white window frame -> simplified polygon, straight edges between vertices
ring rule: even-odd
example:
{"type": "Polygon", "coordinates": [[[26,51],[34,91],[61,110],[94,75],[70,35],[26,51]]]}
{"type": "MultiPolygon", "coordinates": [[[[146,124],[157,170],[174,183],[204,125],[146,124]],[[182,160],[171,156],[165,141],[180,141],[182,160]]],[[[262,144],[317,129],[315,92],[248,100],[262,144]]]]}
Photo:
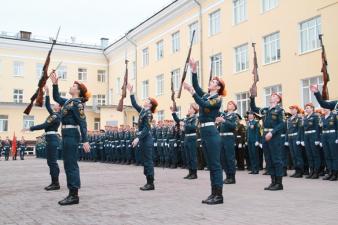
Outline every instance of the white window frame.
{"type": "Polygon", "coordinates": [[[37,63],[39,64],[36,64],[36,76],[38,80],[42,77],[43,73],[42,75],[43,71],[43,66],[45,65],[41,63],[37,63]]]}
{"type": "Polygon", "coordinates": [[[100,121],[101,123],[100,118],[94,118],[94,130],[99,131],[100,129],[100,121]]]}
{"type": "Polygon", "coordinates": [[[13,64],[13,76],[18,77],[19,77],[23,76],[24,72],[24,62],[20,61],[14,61],[13,64]]]}
{"type": "Polygon", "coordinates": [[[270,104],[268,99],[270,98],[272,93],[276,93],[282,95],[283,93],[282,85],[281,84],[278,84],[270,86],[264,88],[264,98],[265,106],[268,107],[269,105],[270,104]],[[275,91],[272,89],[276,89],[275,91]]]}
{"type": "Polygon", "coordinates": [[[180,31],[176,31],[176,32],[172,34],[172,53],[176,53],[180,51],[180,31]]]}
{"type": "Polygon", "coordinates": [[[235,94],[236,98],[237,110],[238,114],[240,114],[243,118],[246,114],[246,113],[250,108],[250,100],[249,96],[250,96],[249,92],[240,92],[235,94]],[[242,97],[245,96],[245,98],[242,97]]]}
{"type": "Polygon", "coordinates": [[[209,14],[209,37],[212,36],[213,36],[221,32],[221,11],[222,10],[218,9],[213,12],[209,14]]]}
{"type": "Polygon", "coordinates": [[[97,81],[101,83],[105,83],[106,81],[106,71],[104,70],[97,70],[97,81]]]}
{"type": "Polygon", "coordinates": [[[149,48],[147,47],[148,48],[144,48],[142,51],[142,57],[143,63],[143,67],[145,67],[149,65],[149,48]]]}
{"type": "Polygon", "coordinates": [[[78,80],[81,81],[86,81],[87,79],[87,69],[85,68],[78,68],[78,80]]]}
{"type": "Polygon", "coordinates": [[[164,54],[164,42],[165,41],[161,40],[156,43],[157,61],[161,60],[162,58],[163,60],[164,54]]]}
{"type": "Polygon", "coordinates": [[[102,94],[98,94],[97,96],[96,94],[97,104],[97,105],[101,106],[105,106],[106,104],[106,95],[102,94]]]}
{"type": "Polygon", "coordinates": [[[149,96],[149,80],[145,80],[143,81],[142,82],[142,100],[144,100],[148,98],[149,96]]]}
{"type": "Polygon", "coordinates": [[[164,94],[164,75],[162,74],[158,75],[156,77],[156,96],[160,96],[164,94]]]}
{"type": "Polygon", "coordinates": [[[189,38],[188,43],[190,44],[192,37],[193,31],[195,31],[194,39],[193,40],[193,44],[194,44],[198,43],[199,37],[199,22],[197,21],[194,22],[189,25],[189,38]]]}
{"type": "Polygon", "coordinates": [[[237,25],[247,20],[248,18],[247,14],[248,8],[247,0],[233,0],[233,24],[236,25],[237,25]]]}
{"type": "Polygon", "coordinates": [[[179,68],[174,70],[171,73],[171,74],[173,81],[174,90],[175,92],[179,90],[181,81],[181,77],[180,70],[179,68]]]}
{"type": "Polygon", "coordinates": [[[280,40],[280,33],[279,31],[265,36],[263,37],[264,47],[264,65],[270,64],[272,63],[279,62],[281,57],[280,40]],[[275,57],[275,59],[272,58],[275,57]]]}
{"type": "Polygon", "coordinates": [[[273,9],[278,7],[279,5],[279,0],[262,0],[261,3],[261,12],[264,13],[272,10],[273,9]]]}
{"type": "Polygon", "coordinates": [[[24,129],[28,129],[33,126],[34,126],[34,120],[35,120],[34,116],[28,115],[24,115],[23,118],[23,127],[24,129]]]}
{"type": "Polygon", "coordinates": [[[234,59],[235,62],[234,67],[234,72],[236,73],[240,73],[248,70],[249,68],[249,64],[248,47],[248,43],[244,43],[246,44],[243,44],[234,48],[234,54],[235,52],[234,59]],[[237,66],[239,63],[240,67],[238,68],[237,66]],[[243,67],[244,64],[244,69],[243,67]]]}
{"type": "Polygon", "coordinates": [[[64,81],[67,80],[67,67],[65,66],[60,66],[57,72],[58,76],[60,77],[59,79],[64,81]]]}
{"type": "Polygon", "coordinates": [[[301,80],[301,88],[302,104],[303,106],[308,103],[311,102],[314,104],[315,108],[320,108],[320,106],[316,98],[312,92],[310,90],[310,85],[314,84],[318,85],[318,88],[321,92],[323,85],[323,78],[320,74],[319,76],[312,77],[304,79],[301,80]],[[305,97],[304,92],[306,91],[307,93],[308,98],[309,96],[309,100],[307,101],[305,101],[305,97]],[[305,84],[306,81],[309,84],[305,84]]]}
{"type": "Polygon", "coordinates": [[[136,78],[136,72],[137,74],[136,70],[137,68],[136,67],[136,63],[134,60],[132,63],[132,67],[130,79],[133,80],[137,79],[136,78]]]}
{"type": "Polygon", "coordinates": [[[14,89],[13,92],[13,102],[16,103],[23,103],[23,89],[14,89]]]}
{"type": "Polygon", "coordinates": [[[8,116],[9,115],[0,115],[0,132],[8,132],[9,121],[8,116]]]}
{"type": "Polygon", "coordinates": [[[302,54],[320,49],[321,48],[319,38],[319,34],[321,34],[321,16],[317,16],[304,21],[303,21],[299,23],[299,38],[300,42],[299,47],[299,53],[302,54]],[[310,38],[310,33],[309,35],[310,30],[312,30],[314,36],[310,38]],[[303,43],[303,35],[307,35],[306,36],[305,38],[307,43],[303,43]],[[310,27],[309,26],[312,21],[314,21],[315,25],[310,27]],[[307,27],[306,28],[302,28],[303,25],[304,27],[306,23],[307,27]],[[306,45],[306,48],[303,49],[303,45],[306,45]]]}
{"type": "Polygon", "coordinates": [[[121,93],[121,77],[117,77],[119,78],[116,78],[115,87],[115,93],[118,95],[122,94],[121,93]]]}
{"type": "Polygon", "coordinates": [[[165,117],[165,113],[164,110],[161,110],[157,112],[157,121],[163,121],[165,117]]]}
{"type": "Polygon", "coordinates": [[[217,53],[219,54],[216,54],[210,57],[211,64],[212,68],[212,77],[217,76],[217,77],[221,77],[223,73],[222,72],[222,53],[217,53]]]}

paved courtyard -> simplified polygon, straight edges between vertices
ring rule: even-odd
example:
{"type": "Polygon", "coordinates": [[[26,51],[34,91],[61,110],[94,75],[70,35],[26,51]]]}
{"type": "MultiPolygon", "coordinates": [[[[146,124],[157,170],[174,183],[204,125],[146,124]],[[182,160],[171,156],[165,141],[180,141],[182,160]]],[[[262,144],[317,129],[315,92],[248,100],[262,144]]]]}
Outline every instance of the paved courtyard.
{"type": "Polygon", "coordinates": [[[62,166],[62,161],[59,162],[62,169],[60,180],[62,187],[60,191],[52,192],[45,192],[42,188],[50,183],[46,161],[41,159],[29,158],[23,161],[11,161],[5,162],[2,157],[0,164],[0,224],[41,225],[60,225],[67,224],[71,225],[140,224],[217,224],[238,225],[242,224],[255,225],[290,225],[295,224],[334,225],[338,224],[338,182],[285,178],[284,183],[285,190],[278,192],[268,192],[263,190],[270,178],[262,175],[249,175],[245,172],[238,172],[237,179],[237,185],[224,186],[224,205],[212,206],[200,204],[201,200],[209,194],[209,176],[207,171],[199,172],[199,179],[192,181],[182,180],[187,171],[180,169],[168,169],[156,168],[156,191],[150,192],[142,192],[137,188],[145,182],[142,167],[84,162],[80,163],[82,183],[82,188],[80,192],[80,205],[61,207],[56,203],[67,194],[64,170],[62,166]]]}

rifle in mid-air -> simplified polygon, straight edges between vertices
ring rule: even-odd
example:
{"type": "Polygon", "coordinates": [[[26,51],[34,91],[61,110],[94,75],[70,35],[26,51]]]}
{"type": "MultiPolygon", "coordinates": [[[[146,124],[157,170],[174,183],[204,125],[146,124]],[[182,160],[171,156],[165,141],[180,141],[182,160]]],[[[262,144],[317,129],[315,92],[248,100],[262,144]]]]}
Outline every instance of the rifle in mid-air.
{"type": "Polygon", "coordinates": [[[253,80],[254,80],[252,85],[250,89],[250,93],[251,97],[257,97],[257,84],[259,80],[258,71],[258,69],[257,56],[255,47],[256,43],[252,43],[252,45],[254,52],[254,67],[252,72],[253,76],[253,80]]]}
{"type": "Polygon", "coordinates": [[[326,53],[322,38],[323,35],[321,34],[320,33],[319,38],[322,50],[321,56],[322,60],[322,66],[321,71],[323,75],[323,79],[322,96],[323,100],[329,100],[329,94],[327,85],[330,80],[329,74],[327,68],[328,64],[326,56],[326,53]]]}
{"type": "Polygon", "coordinates": [[[126,67],[125,72],[123,84],[121,90],[122,88],[122,94],[117,107],[117,111],[122,112],[123,110],[123,102],[126,97],[127,93],[127,92],[126,88],[127,90],[128,78],[128,62],[129,62],[126,58],[125,63],[126,67]]]}

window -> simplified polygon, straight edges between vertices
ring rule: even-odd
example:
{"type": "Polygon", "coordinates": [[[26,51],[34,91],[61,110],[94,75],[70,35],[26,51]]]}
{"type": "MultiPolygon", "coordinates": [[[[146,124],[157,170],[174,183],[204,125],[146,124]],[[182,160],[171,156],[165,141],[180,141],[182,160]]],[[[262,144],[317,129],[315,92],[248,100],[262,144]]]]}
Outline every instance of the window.
{"type": "Polygon", "coordinates": [[[248,44],[245,44],[235,48],[235,71],[238,72],[244,71],[248,69],[249,65],[248,56],[248,44]]]}
{"type": "Polygon", "coordinates": [[[249,96],[249,92],[243,92],[241,93],[237,93],[236,96],[237,112],[243,117],[245,116],[247,111],[249,110],[250,102],[249,96]]]}
{"type": "Polygon", "coordinates": [[[195,32],[193,41],[193,45],[194,44],[198,42],[198,34],[199,36],[198,31],[199,33],[198,28],[199,25],[197,21],[189,25],[189,41],[188,39],[189,43],[190,43],[192,39],[192,35],[195,30],[195,32]]]}
{"type": "Polygon", "coordinates": [[[97,78],[98,82],[102,82],[102,83],[106,82],[106,71],[104,70],[98,70],[97,73],[97,78]]]}
{"type": "Polygon", "coordinates": [[[247,20],[247,0],[233,0],[234,18],[234,24],[236,25],[246,20],[247,20]]]}
{"type": "Polygon", "coordinates": [[[164,111],[162,110],[160,111],[158,111],[157,114],[157,121],[163,121],[164,119],[164,111]]]}
{"type": "Polygon", "coordinates": [[[24,115],[23,118],[23,127],[24,129],[28,129],[32,126],[34,126],[34,116],[24,115]]]}
{"type": "Polygon", "coordinates": [[[280,60],[280,33],[278,32],[264,37],[264,51],[265,57],[264,61],[266,65],[267,64],[275,62],[280,60]]]}
{"type": "Polygon", "coordinates": [[[142,82],[142,99],[145,99],[149,97],[149,81],[147,80],[143,81],[142,82]]]}
{"type": "Polygon", "coordinates": [[[147,66],[148,64],[149,66],[149,50],[150,49],[147,48],[143,49],[142,53],[143,55],[143,67],[147,66]]]}
{"type": "Polygon", "coordinates": [[[97,94],[99,95],[96,95],[97,103],[97,105],[103,106],[106,105],[106,96],[101,94],[97,94]]]}
{"type": "Polygon", "coordinates": [[[37,79],[40,79],[42,77],[43,69],[43,64],[37,64],[36,67],[36,75],[37,79]]]}
{"type": "Polygon", "coordinates": [[[86,81],[87,79],[87,69],[83,68],[79,68],[78,71],[78,80],[82,81],[86,81]]]}
{"type": "Polygon", "coordinates": [[[61,80],[67,80],[67,67],[65,66],[60,66],[57,72],[61,80]]]}
{"type": "Polygon", "coordinates": [[[157,50],[157,60],[159,60],[163,58],[164,56],[164,51],[163,47],[164,48],[163,44],[163,40],[162,40],[156,43],[158,44],[156,44],[157,50]]]}
{"type": "Polygon", "coordinates": [[[161,75],[156,76],[156,95],[158,96],[163,95],[164,89],[164,76],[163,74],[161,75]]]}
{"type": "Polygon", "coordinates": [[[8,116],[6,115],[0,115],[0,132],[7,132],[8,130],[8,116]]]}
{"type": "Polygon", "coordinates": [[[64,98],[66,97],[66,92],[60,92],[60,96],[64,98]]]}
{"type": "Polygon", "coordinates": [[[116,89],[116,94],[119,94],[117,95],[121,94],[121,78],[117,78],[116,81],[115,85],[116,83],[115,91],[116,89]]]}
{"type": "Polygon", "coordinates": [[[16,103],[22,103],[23,101],[23,90],[21,89],[14,89],[13,94],[13,102],[16,103]]]}
{"type": "Polygon", "coordinates": [[[213,56],[211,56],[211,62],[212,72],[212,76],[222,76],[222,56],[220,52],[219,54],[217,54],[213,56]]]}
{"type": "Polygon", "coordinates": [[[180,69],[175,69],[177,70],[172,71],[172,74],[173,78],[172,76],[173,81],[174,91],[178,91],[180,87],[180,81],[181,83],[180,74],[180,69]]]}
{"type": "Polygon", "coordinates": [[[130,78],[131,80],[135,80],[136,76],[136,72],[137,74],[136,70],[137,68],[136,67],[136,63],[134,60],[132,63],[132,69],[130,78]]]}
{"type": "Polygon", "coordinates": [[[109,88],[108,97],[108,104],[111,105],[112,105],[113,91],[112,87],[110,90],[109,88]]]}
{"type": "Polygon", "coordinates": [[[302,53],[316,49],[320,48],[319,34],[321,34],[321,17],[317,17],[301,23],[300,24],[300,31],[301,45],[300,49],[301,53],[302,53]]]}
{"type": "Polygon", "coordinates": [[[314,77],[307,79],[302,80],[302,97],[303,105],[307,104],[307,103],[311,102],[316,106],[314,107],[318,108],[320,107],[319,104],[314,95],[310,90],[310,85],[314,85],[317,84],[320,91],[321,90],[322,90],[323,85],[323,81],[322,76],[317,76],[319,77],[314,77]]]}
{"type": "Polygon", "coordinates": [[[212,36],[220,32],[220,10],[218,10],[214,12],[210,14],[209,15],[209,36],[212,36]]]}
{"type": "Polygon", "coordinates": [[[173,34],[172,35],[172,52],[175,53],[179,51],[180,49],[180,35],[179,31],[173,34]]]}
{"type": "Polygon", "coordinates": [[[14,62],[13,67],[14,76],[21,76],[23,75],[24,63],[22,62],[14,62]]]}
{"type": "Polygon", "coordinates": [[[277,7],[279,3],[279,0],[262,0],[262,11],[265,12],[277,7]]]}
{"type": "Polygon", "coordinates": [[[177,110],[176,113],[179,118],[181,118],[181,106],[177,106],[177,110]]]}
{"type": "Polygon", "coordinates": [[[282,86],[280,85],[276,85],[272,86],[264,88],[264,93],[265,105],[268,106],[269,106],[271,94],[276,93],[282,95],[282,86]]]}
{"type": "Polygon", "coordinates": [[[100,118],[94,118],[94,130],[100,130],[100,118]]]}

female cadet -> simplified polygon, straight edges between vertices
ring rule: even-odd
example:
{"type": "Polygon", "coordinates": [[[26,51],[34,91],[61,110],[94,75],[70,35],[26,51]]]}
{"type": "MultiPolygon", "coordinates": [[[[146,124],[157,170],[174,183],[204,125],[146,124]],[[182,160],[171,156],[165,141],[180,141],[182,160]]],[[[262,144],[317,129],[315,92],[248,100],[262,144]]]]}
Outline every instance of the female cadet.
{"type": "Polygon", "coordinates": [[[178,123],[184,127],[185,135],[184,144],[184,148],[186,152],[187,162],[187,166],[189,170],[189,171],[188,175],[183,179],[197,179],[197,152],[196,139],[197,119],[197,115],[199,108],[197,104],[196,103],[192,103],[189,108],[187,116],[182,120],[179,119],[176,113],[171,106],[171,108],[173,119],[174,119],[176,123],[178,123]]]}
{"type": "Polygon", "coordinates": [[[137,150],[141,151],[143,156],[144,174],[146,176],[147,182],[143,187],[140,187],[140,190],[144,191],[155,190],[154,181],[154,174],[153,155],[152,157],[153,151],[153,140],[151,132],[151,122],[153,118],[152,112],[153,114],[158,104],[156,100],[152,98],[147,98],[144,102],[143,107],[137,104],[133,90],[133,86],[128,83],[127,88],[130,93],[131,102],[133,106],[139,113],[138,127],[138,131],[136,134],[136,138],[133,140],[132,145],[133,148],[140,146],[137,150]]]}
{"type": "Polygon", "coordinates": [[[59,93],[58,82],[58,78],[56,74],[52,72],[51,78],[53,85],[53,99],[62,106],[61,112],[62,132],[62,144],[64,164],[67,180],[67,186],[69,190],[69,195],[58,203],[61,205],[70,205],[79,203],[78,190],[80,187],[80,175],[77,161],[78,157],[78,145],[80,141],[79,129],[81,134],[81,141],[83,144],[83,148],[85,152],[90,152],[90,146],[87,140],[87,128],[86,117],[84,113],[84,103],[88,101],[90,96],[85,85],[75,81],[69,91],[71,98],[69,99],[61,98],[59,93]]]}
{"type": "Polygon", "coordinates": [[[210,93],[205,93],[198,84],[196,64],[197,63],[190,59],[190,66],[192,73],[192,79],[193,87],[186,83],[184,83],[184,88],[191,93],[195,101],[199,106],[199,111],[200,131],[203,148],[205,149],[208,167],[210,171],[211,187],[211,195],[206,199],[202,201],[202,203],[212,205],[223,203],[223,197],[222,193],[223,185],[223,179],[222,168],[220,162],[221,139],[218,131],[215,125],[215,121],[221,107],[222,101],[221,97],[226,95],[224,82],[219,77],[215,77],[210,81],[208,89],[210,93]]]}

